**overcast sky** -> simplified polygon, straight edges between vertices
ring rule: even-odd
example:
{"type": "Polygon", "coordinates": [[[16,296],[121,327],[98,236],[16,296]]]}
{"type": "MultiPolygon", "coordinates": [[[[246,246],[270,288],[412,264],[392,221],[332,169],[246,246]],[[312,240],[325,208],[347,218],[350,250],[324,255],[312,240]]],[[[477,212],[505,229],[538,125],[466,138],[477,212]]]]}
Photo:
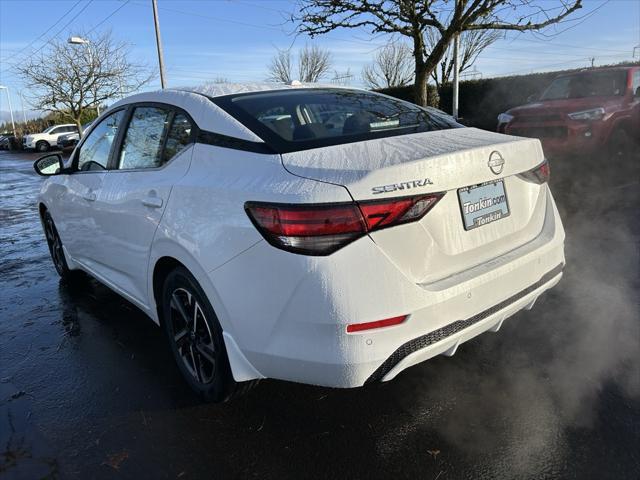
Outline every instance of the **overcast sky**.
{"type": "MultiPolygon", "coordinates": [[[[380,36],[374,37],[364,30],[348,30],[336,31],[312,40],[306,37],[292,35],[293,26],[285,20],[295,9],[295,0],[158,0],[161,28],[169,86],[192,85],[221,77],[240,82],[265,80],[266,66],[277,48],[299,47],[314,42],[332,51],[336,70],[343,74],[348,68],[354,76],[351,84],[361,86],[360,71],[389,37],[380,36]]],[[[640,0],[584,0],[584,8],[574,15],[574,20],[546,30],[545,35],[510,33],[483,53],[476,64],[477,75],[485,77],[552,70],[590,65],[592,57],[596,66],[632,59],[634,48],[640,45],[640,0]]],[[[0,0],[0,85],[7,85],[11,90],[14,109],[19,108],[17,92],[23,89],[21,81],[12,72],[11,65],[41,47],[52,37],[63,39],[77,32],[111,29],[114,37],[131,42],[134,59],[157,66],[151,0],[51,0],[29,1],[0,0]]],[[[5,93],[0,92],[0,110],[8,110],[5,93]]],[[[543,4],[556,7],[561,0],[539,0],[543,4]]],[[[158,79],[147,88],[160,88],[158,79]]],[[[636,59],[640,59],[640,47],[636,51],[636,59]]]]}

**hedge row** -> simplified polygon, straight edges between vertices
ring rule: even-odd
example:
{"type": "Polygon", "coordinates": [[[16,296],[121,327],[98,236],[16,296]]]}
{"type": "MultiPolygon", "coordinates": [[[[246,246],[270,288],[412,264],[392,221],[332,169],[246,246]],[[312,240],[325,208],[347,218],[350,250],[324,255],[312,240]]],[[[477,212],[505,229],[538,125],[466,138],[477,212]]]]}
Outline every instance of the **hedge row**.
{"type": "MultiPolygon", "coordinates": [[[[465,125],[494,130],[497,123],[497,115],[513,107],[527,103],[527,99],[532,95],[540,95],[555,77],[561,74],[578,71],[574,69],[525,75],[462,81],[459,88],[459,116],[465,125]]],[[[450,114],[452,110],[452,84],[446,84],[437,91],[434,85],[430,85],[429,96],[429,105],[436,106],[450,114]],[[437,97],[438,103],[433,103],[437,97]]],[[[413,86],[383,89],[382,93],[409,101],[413,101],[413,86]]],[[[624,63],[618,65],[638,65],[638,63],[624,63]]]]}
{"type": "MultiPolygon", "coordinates": [[[[377,90],[381,93],[397,98],[415,103],[414,86],[410,84],[409,86],[397,87],[393,87],[377,90]]],[[[440,98],[438,90],[435,85],[429,84],[427,86],[428,105],[433,107],[440,108],[440,98]]]]}

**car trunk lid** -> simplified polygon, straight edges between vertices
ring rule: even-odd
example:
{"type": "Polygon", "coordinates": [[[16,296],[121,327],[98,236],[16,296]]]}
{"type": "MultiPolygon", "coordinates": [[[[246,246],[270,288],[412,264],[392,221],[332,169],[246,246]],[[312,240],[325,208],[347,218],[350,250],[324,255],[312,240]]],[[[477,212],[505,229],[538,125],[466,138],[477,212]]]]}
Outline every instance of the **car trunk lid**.
{"type": "Polygon", "coordinates": [[[379,200],[410,195],[445,192],[439,203],[420,221],[374,232],[369,235],[399,268],[416,283],[427,283],[474,266],[511,250],[531,240],[540,232],[544,218],[544,197],[541,186],[521,179],[517,174],[533,169],[544,160],[539,140],[514,137],[472,128],[460,128],[377,139],[283,154],[283,165],[289,172],[302,177],[344,186],[356,201],[379,200]],[[463,225],[462,204],[474,195],[467,192],[459,193],[459,189],[483,184],[493,185],[497,189],[503,188],[506,195],[509,212],[500,219],[469,230],[463,225]]]}

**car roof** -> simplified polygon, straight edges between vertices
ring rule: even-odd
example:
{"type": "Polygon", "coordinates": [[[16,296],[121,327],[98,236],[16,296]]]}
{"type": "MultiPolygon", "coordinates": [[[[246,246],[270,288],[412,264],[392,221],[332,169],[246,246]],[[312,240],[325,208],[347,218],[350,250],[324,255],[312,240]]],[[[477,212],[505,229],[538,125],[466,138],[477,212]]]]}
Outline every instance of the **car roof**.
{"type": "Polygon", "coordinates": [[[334,85],[312,84],[300,84],[288,85],[280,83],[206,83],[198,86],[173,88],[139,93],[120,100],[109,107],[100,118],[114,110],[133,103],[157,102],[170,104],[184,109],[189,113],[200,129],[244,140],[262,143],[265,141],[235,118],[211,101],[210,98],[242,93],[313,88],[363,90],[350,87],[343,87],[334,85]]]}
{"type": "Polygon", "coordinates": [[[559,74],[557,78],[559,78],[583,74],[597,73],[600,72],[623,71],[628,71],[639,67],[635,65],[630,66],[617,66],[609,67],[591,68],[587,68],[568,73],[559,74]]]}
{"type": "Polygon", "coordinates": [[[188,87],[180,87],[175,90],[186,91],[196,93],[210,97],[216,97],[244,93],[284,90],[294,90],[308,88],[330,88],[334,89],[338,88],[345,89],[359,90],[361,89],[330,84],[293,82],[290,84],[270,82],[257,82],[253,83],[206,83],[199,85],[188,87]]]}

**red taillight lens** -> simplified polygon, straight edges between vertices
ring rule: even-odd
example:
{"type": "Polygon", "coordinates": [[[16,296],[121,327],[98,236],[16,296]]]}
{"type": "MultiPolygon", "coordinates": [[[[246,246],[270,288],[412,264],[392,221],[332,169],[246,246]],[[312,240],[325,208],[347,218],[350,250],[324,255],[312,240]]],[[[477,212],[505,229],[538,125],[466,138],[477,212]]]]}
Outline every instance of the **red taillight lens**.
{"type": "Polygon", "coordinates": [[[358,204],[367,224],[368,231],[371,231],[414,221],[421,219],[442,197],[443,193],[434,194],[387,200],[362,202],[358,204]]]}
{"type": "Polygon", "coordinates": [[[347,325],[346,329],[347,333],[351,333],[374,329],[386,327],[400,324],[404,322],[408,315],[403,315],[401,316],[395,317],[387,319],[369,322],[366,323],[352,324],[347,325]]]}
{"type": "Polygon", "coordinates": [[[533,169],[529,171],[517,175],[527,181],[538,184],[542,184],[548,182],[550,177],[550,166],[546,158],[542,163],[533,169]]]}
{"type": "Polygon", "coordinates": [[[306,205],[272,204],[257,202],[247,202],[244,207],[249,217],[267,241],[277,247],[291,252],[312,255],[327,255],[363,236],[369,232],[401,224],[419,220],[443,197],[443,193],[432,194],[392,199],[334,204],[310,204],[306,205]]]}

